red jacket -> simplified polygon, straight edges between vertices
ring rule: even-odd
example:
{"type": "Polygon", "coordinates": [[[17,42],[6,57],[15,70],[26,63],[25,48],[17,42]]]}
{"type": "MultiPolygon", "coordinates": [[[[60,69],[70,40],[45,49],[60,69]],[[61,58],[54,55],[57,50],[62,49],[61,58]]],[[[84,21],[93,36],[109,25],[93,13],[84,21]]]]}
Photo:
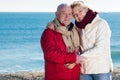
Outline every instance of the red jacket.
{"type": "Polygon", "coordinates": [[[66,49],[66,47],[63,41],[62,36],[61,34],[55,31],[50,29],[46,29],[43,33],[41,39],[41,46],[44,54],[45,66],[45,80],[77,80],[79,79],[80,65],[77,64],[73,69],[68,69],[64,67],[64,64],[70,62],[68,63],[72,63],[76,61],[76,56],[75,52],[71,53],[68,53],[66,49]]]}

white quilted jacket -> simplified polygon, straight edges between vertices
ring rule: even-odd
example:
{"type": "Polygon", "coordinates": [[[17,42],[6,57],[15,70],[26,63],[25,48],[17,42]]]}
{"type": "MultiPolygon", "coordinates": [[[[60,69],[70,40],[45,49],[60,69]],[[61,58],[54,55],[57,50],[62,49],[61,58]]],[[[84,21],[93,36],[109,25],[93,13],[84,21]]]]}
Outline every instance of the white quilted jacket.
{"type": "Polygon", "coordinates": [[[109,72],[113,70],[113,66],[111,58],[110,45],[111,30],[110,30],[109,26],[106,21],[100,18],[99,15],[97,15],[92,22],[93,23],[88,24],[85,28],[86,29],[82,29],[78,32],[80,32],[81,40],[81,45],[83,53],[81,56],[83,56],[87,58],[87,60],[86,61],[81,63],[81,73],[84,74],[92,74],[105,73],[109,72]]]}

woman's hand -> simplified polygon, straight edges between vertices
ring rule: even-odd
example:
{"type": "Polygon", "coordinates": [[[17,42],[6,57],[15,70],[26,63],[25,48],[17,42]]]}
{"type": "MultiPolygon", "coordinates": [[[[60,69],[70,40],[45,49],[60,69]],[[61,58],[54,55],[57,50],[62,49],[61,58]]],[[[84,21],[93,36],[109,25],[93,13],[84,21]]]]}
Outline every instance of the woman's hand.
{"type": "Polygon", "coordinates": [[[76,64],[74,63],[69,63],[65,64],[65,67],[69,69],[73,69],[74,68],[76,64]]]}
{"type": "Polygon", "coordinates": [[[54,24],[51,22],[49,22],[46,27],[47,28],[54,30],[55,28],[54,29],[54,24]]]}

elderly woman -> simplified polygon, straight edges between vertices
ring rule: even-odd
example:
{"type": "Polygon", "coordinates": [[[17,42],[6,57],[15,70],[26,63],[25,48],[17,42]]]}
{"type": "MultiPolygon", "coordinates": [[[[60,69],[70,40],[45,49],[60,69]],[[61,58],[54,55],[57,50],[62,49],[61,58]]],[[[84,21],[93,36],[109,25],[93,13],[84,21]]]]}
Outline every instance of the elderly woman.
{"type": "Polygon", "coordinates": [[[81,39],[82,54],[80,55],[88,59],[84,60],[81,63],[81,69],[80,80],[110,80],[111,75],[110,73],[112,70],[112,64],[110,47],[110,43],[111,31],[108,24],[105,20],[100,17],[98,13],[92,10],[85,5],[84,2],[80,1],[74,1],[71,5],[73,16],[75,20],[75,24],[79,29],[79,31],[81,39]]]}

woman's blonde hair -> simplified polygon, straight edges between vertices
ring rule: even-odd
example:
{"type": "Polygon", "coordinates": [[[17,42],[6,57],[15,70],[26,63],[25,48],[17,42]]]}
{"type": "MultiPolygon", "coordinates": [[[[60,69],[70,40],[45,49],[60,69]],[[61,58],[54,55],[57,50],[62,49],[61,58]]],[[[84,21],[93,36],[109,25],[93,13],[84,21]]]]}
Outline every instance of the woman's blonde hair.
{"type": "Polygon", "coordinates": [[[88,9],[88,6],[85,5],[83,1],[74,1],[71,5],[71,7],[72,9],[77,6],[81,6],[80,7],[88,9]]]}

